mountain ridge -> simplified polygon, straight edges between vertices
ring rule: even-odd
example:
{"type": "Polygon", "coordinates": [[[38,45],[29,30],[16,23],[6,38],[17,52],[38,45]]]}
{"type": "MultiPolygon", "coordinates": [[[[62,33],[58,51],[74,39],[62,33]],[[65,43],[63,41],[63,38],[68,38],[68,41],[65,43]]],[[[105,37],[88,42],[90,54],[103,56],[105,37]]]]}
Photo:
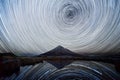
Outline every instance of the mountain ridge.
{"type": "Polygon", "coordinates": [[[80,56],[80,54],[78,54],[69,50],[70,49],[65,48],[61,46],[57,46],[57,47],[45,53],[38,55],[39,56],[80,56]]]}

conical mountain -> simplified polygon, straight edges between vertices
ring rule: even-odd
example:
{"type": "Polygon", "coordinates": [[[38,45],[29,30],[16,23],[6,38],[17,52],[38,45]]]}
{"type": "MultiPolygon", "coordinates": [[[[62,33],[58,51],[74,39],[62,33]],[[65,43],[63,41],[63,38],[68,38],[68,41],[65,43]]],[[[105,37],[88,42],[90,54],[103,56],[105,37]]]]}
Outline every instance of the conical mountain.
{"type": "Polygon", "coordinates": [[[65,48],[61,46],[59,46],[47,52],[40,55],[38,56],[80,56],[80,55],[73,52],[68,49],[65,48]]]}
{"type": "MultiPolygon", "coordinates": [[[[73,52],[61,46],[59,46],[47,52],[40,55],[39,54],[40,57],[47,56],[47,57],[50,56],[54,56],[52,57],[59,56],[59,57],[62,56],[60,57],[65,56],[63,57],[67,56],[65,57],[70,56],[72,57],[77,56],[77,57],[80,56],[80,55],[73,52]]],[[[67,65],[69,65],[72,61],[67,60],[65,61],[59,60],[61,61],[55,61],[57,60],[54,61],[46,60],[47,62],[53,65],[57,68],[62,68],[67,65]]]]}

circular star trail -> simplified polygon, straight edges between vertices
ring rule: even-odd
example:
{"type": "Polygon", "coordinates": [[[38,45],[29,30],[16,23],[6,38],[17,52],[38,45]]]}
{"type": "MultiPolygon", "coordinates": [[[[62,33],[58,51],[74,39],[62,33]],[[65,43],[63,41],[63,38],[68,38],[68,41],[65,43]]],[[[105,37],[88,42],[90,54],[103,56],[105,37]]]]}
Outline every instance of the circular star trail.
{"type": "Polygon", "coordinates": [[[0,48],[0,52],[12,52],[16,54],[17,55],[37,55],[48,51],[60,45],[70,50],[79,54],[82,53],[101,53],[116,52],[114,53],[120,52],[120,1],[118,0],[51,0],[0,0],[0,48]]]}

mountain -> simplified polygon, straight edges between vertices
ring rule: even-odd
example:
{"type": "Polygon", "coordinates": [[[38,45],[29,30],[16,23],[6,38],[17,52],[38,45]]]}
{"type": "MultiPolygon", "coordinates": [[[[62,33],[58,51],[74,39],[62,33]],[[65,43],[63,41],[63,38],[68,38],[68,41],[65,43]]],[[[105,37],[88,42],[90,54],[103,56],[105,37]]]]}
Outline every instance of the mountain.
{"type": "MultiPolygon", "coordinates": [[[[39,57],[48,56],[46,57],[52,56],[53,57],[60,56],[63,57],[61,56],[68,57],[66,56],[76,57],[80,56],[80,55],[73,52],[61,46],[59,46],[49,51],[38,56],[39,57]]],[[[64,66],[68,65],[72,62],[74,61],[70,60],[65,60],[67,61],[59,60],[60,61],[53,60],[55,61],[45,60],[48,62],[53,65],[57,68],[59,69],[64,67],[64,66]]]]}
{"type": "Polygon", "coordinates": [[[47,52],[40,55],[38,56],[80,56],[80,55],[73,52],[68,49],[65,48],[61,46],[59,46],[47,52]]]}

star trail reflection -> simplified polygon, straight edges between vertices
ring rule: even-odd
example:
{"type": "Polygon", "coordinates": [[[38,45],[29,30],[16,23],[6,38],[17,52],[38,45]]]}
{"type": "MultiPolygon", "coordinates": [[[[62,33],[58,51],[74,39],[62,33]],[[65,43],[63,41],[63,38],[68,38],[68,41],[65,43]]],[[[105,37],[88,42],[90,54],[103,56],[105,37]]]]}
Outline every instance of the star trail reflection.
{"type": "Polygon", "coordinates": [[[119,80],[119,75],[115,72],[113,68],[109,67],[111,66],[105,63],[100,63],[92,61],[76,61],[72,63],[61,69],[58,69],[54,66],[46,62],[37,64],[35,65],[33,65],[21,67],[21,70],[19,75],[14,74],[7,78],[7,77],[3,80],[9,80],[7,79],[12,80],[66,80],[64,79],[69,80],[82,80],[80,79],[87,80],[108,80],[106,79],[111,80],[119,80]]]}

